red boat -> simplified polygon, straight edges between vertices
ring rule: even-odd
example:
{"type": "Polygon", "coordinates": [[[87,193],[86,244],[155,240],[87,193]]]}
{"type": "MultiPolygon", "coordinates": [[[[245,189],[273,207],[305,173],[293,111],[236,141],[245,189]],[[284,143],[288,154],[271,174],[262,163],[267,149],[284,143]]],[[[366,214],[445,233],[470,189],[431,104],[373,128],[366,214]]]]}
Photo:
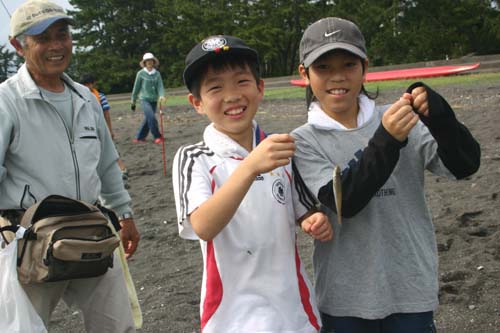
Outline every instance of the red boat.
{"type": "MultiPolygon", "coordinates": [[[[433,77],[449,75],[455,74],[475,69],[479,67],[481,63],[473,63],[475,64],[441,66],[431,67],[415,68],[384,71],[367,73],[365,82],[369,82],[389,80],[406,79],[433,77]]],[[[291,84],[297,86],[305,87],[307,83],[302,79],[291,80],[291,84]]]]}

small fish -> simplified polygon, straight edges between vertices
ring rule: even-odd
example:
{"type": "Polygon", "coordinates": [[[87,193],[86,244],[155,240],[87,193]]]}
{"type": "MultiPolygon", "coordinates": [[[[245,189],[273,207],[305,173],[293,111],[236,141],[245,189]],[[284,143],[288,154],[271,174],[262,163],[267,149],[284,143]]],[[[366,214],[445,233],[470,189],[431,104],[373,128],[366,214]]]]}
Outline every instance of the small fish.
{"type": "Polygon", "coordinates": [[[334,167],[333,174],[333,190],[335,202],[335,206],[337,211],[338,220],[337,220],[339,225],[343,224],[342,223],[342,217],[341,213],[342,203],[342,194],[341,173],[340,168],[338,165],[334,167]]]}

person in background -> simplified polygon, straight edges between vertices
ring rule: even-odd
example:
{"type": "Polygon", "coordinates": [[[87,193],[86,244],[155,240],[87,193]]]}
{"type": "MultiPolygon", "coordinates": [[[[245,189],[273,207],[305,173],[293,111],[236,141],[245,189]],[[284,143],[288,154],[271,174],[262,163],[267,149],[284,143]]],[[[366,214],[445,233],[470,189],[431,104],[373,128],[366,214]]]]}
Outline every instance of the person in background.
{"type": "Polygon", "coordinates": [[[154,138],[153,142],[156,144],[162,144],[164,139],[159,131],[158,122],[155,116],[158,102],[161,108],[166,102],[164,95],[164,87],[161,75],[157,68],[160,65],[158,60],[152,53],[146,52],[139,64],[143,68],[137,72],[133,88],[131,99],[131,110],[135,111],[138,97],[144,114],[144,118],[134,139],[133,142],[138,143],[144,143],[147,136],[150,130],[154,138]]]}
{"type": "MultiPolygon", "coordinates": [[[[99,102],[102,108],[105,120],[110,133],[113,140],[116,138],[113,131],[111,118],[110,111],[111,108],[106,97],[104,93],[98,90],[96,86],[96,80],[93,74],[83,74],[80,80],[80,83],[86,86],[93,94],[99,102]]],[[[119,166],[122,173],[122,179],[127,182],[128,179],[128,171],[126,168],[125,164],[120,157],[117,162],[119,166]]]]}
{"type": "MultiPolygon", "coordinates": [[[[0,85],[0,213],[4,219],[7,215],[12,223],[16,223],[24,210],[49,195],[61,195],[94,204],[98,201],[104,206],[115,211],[119,217],[121,229],[120,234],[127,257],[131,257],[137,249],[140,237],[132,216],[131,199],[124,187],[117,161],[118,156],[98,101],[86,87],[73,81],[65,72],[71,62],[73,45],[69,26],[76,22],[59,6],[46,0],[25,2],[13,12],[10,23],[10,43],[25,61],[16,74],[0,85]]],[[[53,311],[61,299],[70,306],[75,305],[83,316],[86,332],[134,332],[135,328],[120,258],[115,255],[113,267],[99,277],[22,285],[31,302],[47,328],[53,311]]],[[[0,274],[4,274],[4,268],[0,266],[0,274]]]]}
{"type": "Polygon", "coordinates": [[[301,39],[299,52],[300,58],[299,73],[308,85],[306,95],[309,110],[307,123],[293,131],[297,148],[294,159],[306,185],[322,203],[322,208],[333,222],[337,219],[335,192],[332,188],[332,174],[335,167],[340,165],[342,186],[341,213],[344,222],[335,225],[334,239],[329,242],[315,242],[313,258],[316,294],[323,324],[322,333],[420,333],[435,332],[433,313],[438,305],[438,258],[435,231],[425,197],[424,184],[425,171],[455,179],[462,179],[476,173],[480,164],[480,147],[466,127],[458,121],[452,109],[443,97],[422,82],[413,83],[393,105],[376,105],[371,94],[366,91],[363,85],[368,66],[367,52],[363,35],[354,23],[340,18],[330,17],[315,22],[306,29],[301,39]]]}

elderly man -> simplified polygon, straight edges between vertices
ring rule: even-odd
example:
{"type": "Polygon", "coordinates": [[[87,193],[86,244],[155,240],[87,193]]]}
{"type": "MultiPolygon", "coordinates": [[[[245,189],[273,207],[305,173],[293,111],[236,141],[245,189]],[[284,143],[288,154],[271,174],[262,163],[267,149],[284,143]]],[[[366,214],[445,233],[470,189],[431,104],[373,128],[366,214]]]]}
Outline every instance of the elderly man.
{"type": "MultiPolygon", "coordinates": [[[[57,194],[92,203],[99,201],[106,207],[114,210],[120,216],[121,236],[127,257],[131,257],[137,247],[140,237],[133,220],[129,194],[124,188],[119,167],[116,162],[118,157],[98,102],[87,88],[75,82],[64,73],[70,63],[72,52],[72,38],[69,28],[74,22],[61,7],[46,1],[31,1],[23,4],[13,13],[10,24],[10,42],[25,61],[18,73],[0,85],[0,213],[12,218],[12,213],[20,212],[49,195],[57,194]]],[[[114,265],[105,274],[98,277],[55,282],[22,285],[46,326],[49,322],[51,314],[61,298],[69,305],[73,304],[81,309],[87,332],[131,332],[135,331],[120,259],[115,257],[114,265]]]]}

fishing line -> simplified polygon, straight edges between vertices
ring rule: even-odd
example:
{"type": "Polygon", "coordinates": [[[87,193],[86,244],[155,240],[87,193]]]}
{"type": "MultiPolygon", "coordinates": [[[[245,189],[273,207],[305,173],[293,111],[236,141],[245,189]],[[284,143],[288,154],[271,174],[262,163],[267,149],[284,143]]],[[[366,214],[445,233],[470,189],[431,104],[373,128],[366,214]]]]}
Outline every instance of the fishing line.
{"type": "Polygon", "coordinates": [[[9,17],[10,19],[11,17],[11,15],[5,4],[3,0],[0,0],[3,6],[9,17]]]}

